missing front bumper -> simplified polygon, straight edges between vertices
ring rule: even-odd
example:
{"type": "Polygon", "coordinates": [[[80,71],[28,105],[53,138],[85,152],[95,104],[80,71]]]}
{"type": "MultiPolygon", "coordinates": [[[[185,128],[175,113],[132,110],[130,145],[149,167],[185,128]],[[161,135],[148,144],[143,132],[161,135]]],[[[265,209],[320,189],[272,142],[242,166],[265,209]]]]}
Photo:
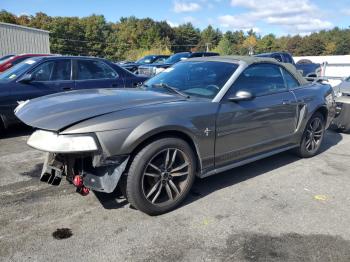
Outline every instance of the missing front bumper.
{"type": "Polygon", "coordinates": [[[110,193],[114,191],[119,181],[121,176],[125,170],[130,156],[103,157],[102,155],[80,155],[68,154],[64,155],[60,154],[48,153],[45,160],[40,180],[48,183],[52,185],[59,185],[63,176],[66,176],[67,180],[72,183],[75,176],[80,176],[83,182],[83,186],[92,190],[101,192],[110,193]]]}

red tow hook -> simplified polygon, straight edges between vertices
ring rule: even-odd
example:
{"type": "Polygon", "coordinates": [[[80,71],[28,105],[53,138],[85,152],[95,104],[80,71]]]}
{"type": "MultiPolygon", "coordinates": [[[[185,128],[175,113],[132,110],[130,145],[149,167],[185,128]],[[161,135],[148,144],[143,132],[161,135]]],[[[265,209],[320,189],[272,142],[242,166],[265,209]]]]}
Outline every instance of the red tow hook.
{"type": "Polygon", "coordinates": [[[74,176],[73,180],[73,184],[78,188],[84,187],[83,186],[83,180],[82,176],[78,175],[74,176]]]}
{"type": "Polygon", "coordinates": [[[73,180],[73,184],[77,187],[76,191],[82,195],[83,196],[84,196],[88,195],[90,190],[88,189],[90,188],[85,187],[83,184],[83,180],[82,176],[78,175],[74,176],[73,180]]]}
{"type": "Polygon", "coordinates": [[[81,194],[83,196],[84,196],[88,195],[90,191],[88,187],[87,189],[84,185],[83,187],[77,188],[77,192],[81,194]]]}

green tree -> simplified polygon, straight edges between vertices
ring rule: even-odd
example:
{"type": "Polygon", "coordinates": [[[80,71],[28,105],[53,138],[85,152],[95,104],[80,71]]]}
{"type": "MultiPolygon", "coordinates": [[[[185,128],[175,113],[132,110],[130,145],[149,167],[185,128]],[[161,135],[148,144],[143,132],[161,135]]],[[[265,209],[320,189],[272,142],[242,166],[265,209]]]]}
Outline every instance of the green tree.
{"type": "Polygon", "coordinates": [[[87,48],[87,43],[85,37],[85,30],[78,17],[54,17],[48,27],[46,29],[50,31],[50,46],[51,52],[57,54],[80,55],[89,55],[87,48]]]}
{"type": "Polygon", "coordinates": [[[26,15],[17,16],[5,10],[0,10],[0,22],[18,24],[50,31],[50,46],[52,53],[97,56],[104,57],[115,60],[128,59],[135,59],[142,55],[154,53],[165,53],[187,51],[206,50],[206,44],[210,42],[210,49],[215,50],[222,54],[245,55],[254,51],[255,53],[278,51],[289,51],[293,56],[304,55],[339,55],[350,54],[350,29],[341,29],[337,27],[330,30],[325,30],[306,36],[285,36],[279,37],[269,34],[262,37],[252,30],[248,31],[245,35],[244,31],[228,31],[223,34],[219,30],[210,25],[201,31],[190,23],[184,24],[173,28],[165,21],[155,21],[150,18],[123,17],[117,22],[107,22],[102,15],[91,15],[83,18],[73,17],[52,17],[40,12],[30,16],[26,15]]]}
{"type": "Polygon", "coordinates": [[[104,50],[107,46],[106,45],[106,41],[111,31],[111,26],[106,23],[104,16],[100,15],[90,15],[92,16],[85,17],[81,19],[81,24],[84,29],[85,35],[86,47],[88,55],[93,56],[102,57],[106,56],[104,50]]]}
{"type": "Polygon", "coordinates": [[[338,55],[346,55],[350,54],[350,30],[346,30],[342,36],[340,36],[336,43],[336,47],[335,54],[338,55]]]}
{"type": "Polygon", "coordinates": [[[268,52],[277,51],[278,47],[277,46],[276,39],[275,35],[271,34],[270,34],[263,37],[257,42],[256,51],[258,53],[263,53],[268,52]]]}
{"type": "Polygon", "coordinates": [[[198,49],[204,51],[207,49],[207,44],[209,49],[212,49],[216,47],[222,37],[222,33],[218,29],[214,29],[210,24],[208,27],[203,30],[200,34],[200,41],[198,45],[198,49]]]}
{"type": "Polygon", "coordinates": [[[252,55],[254,54],[256,46],[257,46],[257,40],[255,36],[256,35],[251,34],[251,35],[247,37],[243,43],[243,47],[247,50],[247,54],[252,55]]]}
{"type": "Polygon", "coordinates": [[[303,40],[301,36],[299,35],[297,35],[292,37],[287,40],[286,48],[288,49],[285,49],[293,55],[296,56],[301,55],[300,47],[302,43],[303,40]]]}
{"type": "Polygon", "coordinates": [[[175,36],[175,38],[173,43],[173,47],[172,49],[174,52],[189,51],[197,45],[200,39],[200,33],[199,29],[194,28],[194,27],[191,23],[187,23],[174,28],[175,36]]]}
{"type": "Polygon", "coordinates": [[[227,36],[224,36],[220,41],[217,46],[213,51],[214,51],[220,54],[221,55],[230,55],[234,54],[234,48],[233,44],[227,36]]]}
{"type": "Polygon", "coordinates": [[[313,35],[307,36],[303,38],[299,49],[300,54],[306,56],[316,56],[321,55],[324,53],[325,49],[325,44],[319,36],[318,34],[314,33],[313,35]]]}
{"type": "Polygon", "coordinates": [[[10,13],[5,10],[1,10],[0,13],[0,21],[3,22],[8,23],[17,24],[17,17],[11,13],[10,13]]]}

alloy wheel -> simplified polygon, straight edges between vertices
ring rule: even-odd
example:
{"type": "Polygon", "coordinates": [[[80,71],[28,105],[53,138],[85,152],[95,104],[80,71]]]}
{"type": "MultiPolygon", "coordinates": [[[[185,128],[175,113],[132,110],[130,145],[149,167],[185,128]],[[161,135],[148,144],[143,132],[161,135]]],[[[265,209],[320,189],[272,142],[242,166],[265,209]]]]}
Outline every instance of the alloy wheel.
{"type": "Polygon", "coordinates": [[[177,200],[182,194],[188,184],[189,179],[190,165],[189,158],[184,152],[179,149],[173,148],[167,148],[155,154],[147,164],[142,177],[142,189],[144,197],[151,203],[155,205],[160,205],[168,204],[177,200]]]}
{"type": "Polygon", "coordinates": [[[322,120],[316,116],[309,124],[306,131],[306,136],[305,147],[308,152],[312,153],[318,150],[322,141],[324,131],[323,126],[322,120]]]}

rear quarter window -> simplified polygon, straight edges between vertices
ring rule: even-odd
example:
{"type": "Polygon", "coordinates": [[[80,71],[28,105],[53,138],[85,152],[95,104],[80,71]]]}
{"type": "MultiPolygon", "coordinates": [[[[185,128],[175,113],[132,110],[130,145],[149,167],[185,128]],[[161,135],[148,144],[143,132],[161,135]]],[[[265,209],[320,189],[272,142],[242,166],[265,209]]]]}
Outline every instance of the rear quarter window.
{"type": "Polygon", "coordinates": [[[276,93],[288,91],[279,66],[272,64],[265,63],[263,64],[255,64],[245,69],[230,89],[228,95],[230,96],[237,92],[237,91],[244,90],[251,92],[254,96],[263,96],[276,93]]]}

